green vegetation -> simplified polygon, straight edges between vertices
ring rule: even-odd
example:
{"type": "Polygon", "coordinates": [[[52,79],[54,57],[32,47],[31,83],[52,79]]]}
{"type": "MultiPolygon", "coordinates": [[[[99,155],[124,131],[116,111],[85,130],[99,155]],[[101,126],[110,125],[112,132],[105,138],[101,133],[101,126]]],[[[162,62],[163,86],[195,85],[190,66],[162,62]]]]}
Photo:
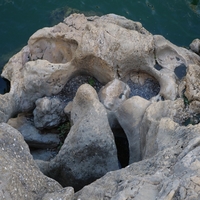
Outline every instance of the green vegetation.
{"type": "Polygon", "coordinates": [[[59,131],[59,135],[60,143],[58,147],[58,149],[60,149],[64,143],[64,141],[68,134],[70,130],[71,126],[71,125],[69,121],[68,121],[64,123],[59,126],[57,130],[59,131]]]}
{"type": "Polygon", "coordinates": [[[187,107],[189,104],[190,103],[187,97],[183,94],[183,98],[185,107],[187,107]]]}
{"type": "Polygon", "coordinates": [[[89,84],[93,87],[95,84],[95,79],[92,77],[91,76],[88,80],[88,84],[89,84]]]}

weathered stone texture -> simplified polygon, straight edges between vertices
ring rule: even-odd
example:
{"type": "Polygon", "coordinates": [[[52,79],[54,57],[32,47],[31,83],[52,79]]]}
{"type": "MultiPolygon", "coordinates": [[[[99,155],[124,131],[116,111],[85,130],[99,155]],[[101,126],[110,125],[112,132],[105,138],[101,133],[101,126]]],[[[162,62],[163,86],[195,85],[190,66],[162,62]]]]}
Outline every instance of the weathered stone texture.
{"type": "Polygon", "coordinates": [[[190,46],[191,50],[176,46],[162,36],[149,33],[141,24],[113,14],[109,14],[101,17],[96,16],[86,17],[82,14],[73,14],[54,27],[40,29],[30,37],[27,45],[18,53],[11,58],[4,68],[2,76],[10,81],[11,85],[10,92],[0,96],[0,150],[0,199],[44,199],[108,200],[136,199],[141,200],[179,200],[189,200],[200,199],[200,139],[199,135],[200,131],[200,101],[199,70],[200,66],[199,47],[199,40],[195,40],[190,46]],[[33,122],[9,120],[11,118],[25,112],[33,112],[35,126],[41,129],[56,127],[68,117],[72,126],[58,154],[49,161],[38,160],[34,162],[24,138],[28,143],[27,135],[33,138],[35,128],[33,122]],[[98,94],[91,85],[85,84],[80,86],[73,100],[71,96],[68,105],[63,107],[64,98],[57,99],[66,88],[71,79],[87,75],[91,76],[105,86],[98,94]],[[128,139],[129,145],[129,166],[119,170],[116,146],[111,128],[117,128],[123,129],[128,139]],[[60,184],[44,175],[45,174],[55,179],[65,186],[73,186],[63,189],[60,184]],[[15,129],[6,124],[8,120],[13,127],[20,129],[25,138],[15,129]],[[141,97],[134,95],[144,93],[148,91],[152,94],[141,97]],[[145,91],[132,92],[132,88],[145,91]],[[147,91],[144,83],[149,81],[153,84],[147,84],[147,91]],[[77,191],[74,196],[73,188],[77,191]],[[139,87],[132,87],[137,83],[139,87]],[[130,99],[129,92],[133,94],[130,99]]]}

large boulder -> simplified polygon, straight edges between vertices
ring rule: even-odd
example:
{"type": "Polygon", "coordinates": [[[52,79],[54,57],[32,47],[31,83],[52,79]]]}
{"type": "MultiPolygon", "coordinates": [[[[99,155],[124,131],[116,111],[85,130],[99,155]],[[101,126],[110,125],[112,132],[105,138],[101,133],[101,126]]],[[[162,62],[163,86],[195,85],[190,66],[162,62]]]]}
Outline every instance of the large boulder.
{"type": "Polygon", "coordinates": [[[42,199],[46,193],[52,193],[60,191],[62,188],[60,184],[53,180],[43,175],[33,160],[28,147],[24,140],[22,135],[18,131],[7,124],[1,122],[0,127],[0,187],[0,199],[7,199],[14,200],[19,199],[24,200],[28,200],[42,199]]]}
{"type": "Polygon", "coordinates": [[[75,199],[87,200],[88,199],[98,200],[109,199],[113,200],[130,199],[144,200],[149,199],[153,200],[158,199],[166,200],[181,199],[189,200],[194,199],[200,199],[200,194],[199,180],[200,174],[199,167],[200,163],[199,148],[199,139],[200,125],[190,126],[186,127],[180,126],[169,118],[162,118],[158,123],[158,128],[153,130],[157,136],[157,140],[152,141],[152,145],[158,146],[157,153],[150,158],[132,164],[125,168],[120,170],[121,171],[110,172],[100,179],[85,187],[75,194],[75,199]]]}
{"type": "Polygon", "coordinates": [[[102,104],[99,101],[96,91],[88,84],[83,84],[78,90],[74,99],[71,112],[71,116],[73,123],[73,125],[65,141],[58,154],[55,158],[50,161],[49,166],[49,170],[48,175],[53,178],[57,180],[64,186],[73,186],[77,190],[88,184],[107,173],[107,172],[115,170],[119,168],[118,165],[117,152],[114,140],[114,137],[109,125],[106,111],[102,104]]]}

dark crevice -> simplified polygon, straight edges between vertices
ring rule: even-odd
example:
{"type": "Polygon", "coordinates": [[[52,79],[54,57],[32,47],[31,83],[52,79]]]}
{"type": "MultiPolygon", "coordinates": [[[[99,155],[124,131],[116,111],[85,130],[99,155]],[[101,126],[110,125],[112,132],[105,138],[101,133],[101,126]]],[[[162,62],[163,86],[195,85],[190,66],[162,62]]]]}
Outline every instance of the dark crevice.
{"type": "Polygon", "coordinates": [[[182,63],[182,64],[176,67],[174,71],[174,72],[178,78],[179,79],[181,79],[186,76],[186,65],[182,63]]]}
{"type": "Polygon", "coordinates": [[[117,64],[116,68],[117,70],[116,71],[118,79],[122,78],[121,77],[120,73],[119,72],[119,66],[117,64]]]}
{"type": "Polygon", "coordinates": [[[0,76],[0,94],[2,94],[9,93],[10,89],[10,81],[6,80],[8,79],[2,78],[0,76]]]}
{"type": "Polygon", "coordinates": [[[117,151],[119,164],[120,168],[124,168],[125,167],[129,164],[129,145],[128,140],[124,131],[122,128],[113,128],[112,131],[114,135],[116,147],[117,147],[117,151]]]}
{"type": "Polygon", "coordinates": [[[155,63],[154,68],[158,70],[159,71],[164,68],[160,65],[159,65],[157,61],[156,60],[156,65],[155,63]]]}
{"type": "Polygon", "coordinates": [[[130,93],[129,97],[135,96],[139,96],[148,100],[157,95],[160,91],[160,86],[158,82],[158,81],[153,78],[149,76],[149,77],[144,80],[143,78],[143,83],[140,83],[140,81],[136,82],[133,82],[130,78],[127,82],[130,88],[130,93]]]}

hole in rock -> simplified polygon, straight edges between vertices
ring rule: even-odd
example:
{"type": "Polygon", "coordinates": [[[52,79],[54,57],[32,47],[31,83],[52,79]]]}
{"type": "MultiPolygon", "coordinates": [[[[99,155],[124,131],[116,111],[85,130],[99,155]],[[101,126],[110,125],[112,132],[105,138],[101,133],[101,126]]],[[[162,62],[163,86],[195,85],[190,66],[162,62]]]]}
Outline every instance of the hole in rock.
{"type": "Polygon", "coordinates": [[[103,85],[98,81],[98,80],[91,76],[87,75],[83,76],[84,75],[81,75],[77,76],[68,81],[61,91],[61,92],[54,96],[59,98],[63,101],[67,103],[70,101],[72,101],[75,96],[76,93],[79,87],[83,84],[87,83],[91,85],[97,92],[97,94],[103,85]]]}
{"type": "Polygon", "coordinates": [[[52,38],[50,39],[40,39],[36,42],[35,42],[32,50],[31,51],[31,55],[30,59],[33,60],[41,59],[49,61],[51,63],[66,63],[72,60],[74,54],[78,46],[78,42],[72,39],[68,39],[56,38],[57,39],[52,38]]]}
{"type": "Polygon", "coordinates": [[[129,145],[128,140],[124,131],[122,128],[113,128],[112,131],[114,135],[116,147],[117,147],[117,151],[119,163],[120,167],[122,168],[126,167],[129,163],[129,145]]]}
{"type": "Polygon", "coordinates": [[[4,94],[9,92],[10,90],[10,81],[6,80],[8,79],[2,78],[0,76],[0,94],[4,94]]]}
{"type": "Polygon", "coordinates": [[[148,100],[155,96],[159,93],[160,89],[160,86],[157,80],[151,76],[145,73],[137,72],[135,72],[130,75],[130,79],[127,82],[127,83],[129,86],[131,91],[130,92],[130,97],[135,96],[139,96],[144,98],[148,100]]]}
{"type": "Polygon", "coordinates": [[[157,62],[154,66],[154,68],[158,70],[159,71],[164,67],[160,66],[157,62]]]}
{"type": "Polygon", "coordinates": [[[179,79],[182,79],[185,75],[186,77],[186,68],[185,64],[183,64],[179,65],[178,67],[176,67],[174,71],[176,75],[179,79]]]}

